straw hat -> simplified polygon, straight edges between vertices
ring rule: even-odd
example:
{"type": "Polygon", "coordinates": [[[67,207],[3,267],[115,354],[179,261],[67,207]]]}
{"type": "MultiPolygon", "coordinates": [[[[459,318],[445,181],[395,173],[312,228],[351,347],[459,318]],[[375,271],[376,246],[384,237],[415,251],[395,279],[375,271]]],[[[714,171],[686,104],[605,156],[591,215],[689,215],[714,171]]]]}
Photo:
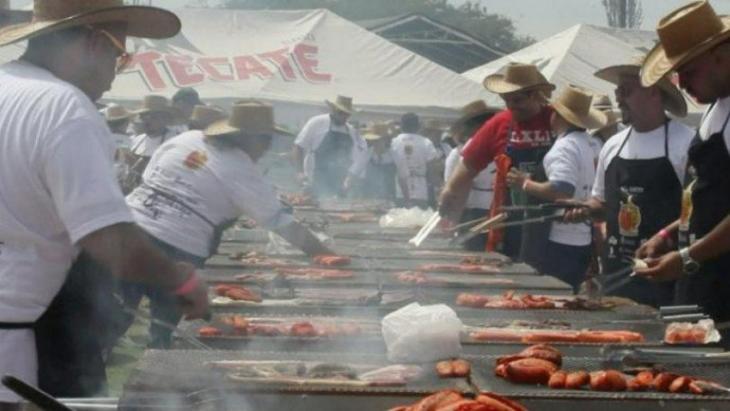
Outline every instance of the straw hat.
{"type": "Polygon", "coordinates": [[[497,112],[498,110],[494,108],[490,108],[483,100],[476,100],[466,105],[460,110],[462,114],[452,125],[450,128],[452,131],[472,120],[482,117],[486,120],[488,116],[497,112]]]}
{"type": "Polygon", "coordinates": [[[189,120],[189,123],[201,128],[205,128],[218,121],[225,119],[227,116],[224,110],[218,107],[207,106],[203,105],[196,105],[193,109],[192,114],[189,120]]]}
{"type": "Polygon", "coordinates": [[[605,111],[613,111],[614,106],[609,96],[604,94],[594,95],[592,103],[592,107],[598,110],[605,111]]]}
{"type": "Polygon", "coordinates": [[[389,126],[384,123],[374,123],[364,130],[362,136],[365,140],[370,141],[378,140],[388,135],[389,130],[389,126]]]}
{"type": "Polygon", "coordinates": [[[249,103],[238,104],[233,106],[231,115],[228,119],[220,120],[207,127],[204,131],[206,137],[211,138],[229,135],[245,134],[249,135],[270,134],[276,134],[291,135],[291,133],[275,124],[274,119],[274,114],[272,106],[260,103],[251,102],[249,103]]]}
{"type": "Polygon", "coordinates": [[[153,38],[166,38],[174,36],[180,31],[181,23],[177,16],[169,11],[158,8],[146,6],[125,6],[123,0],[35,0],[31,22],[12,25],[0,29],[0,46],[8,45],[13,43],[64,29],[92,24],[107,23],[123,23],[127,25],[127,34],[132,37],[153,38]]]}
{"type": "Polygon", "coordinates": [[[342,96],[338,96],[334,102],[329,100],[325,100],[329,107],[352,115],[355,111],[353,107],[353,99],[350,97],[342,96]]]}
{"type": "Polygon", "coordinates": [[[510,63],[497,73],[487,76],[482,84],[487,90],[497,94],[505,94],[532,89],[543,89],[547,91],[555,90],[555,86],[548,81],[539,71],[535,65],[531,65],[518,63],[510,63]]]}
{"type": "Polygon", "coordinates": [[[135,113],[129,111],[122,106],[116,105],[108,105],[103,111],[106,122],[112,122],[129,119],[135,115],[135,113]]]}
{"type": "Polygon", "coordinates": [[[599,133],[609,128],[617,125],[621,120],[620,114],[615,111],[611,110],[607,110],[602,112],[606,115],[606,122],[603,126],[598,128],[594,130],[595,133],[599,133]]]}
{"type": "Polygon", "coordinates": [[[133,111],[134,114],[155,113],[166,113],[170,114],[174,117],[180,117],[181,113],[177,108],[173,107],[168,99],[162,96],[156,95],[149,95],[144,97],[141,107],[133,111]]]}
{"type": "Polygon", "coordinates": [[[667,74],[726,40],[730,39],[730,17],[726,16],[721,17],[717,15],[711,5],[706,1],[696,1],[679,8],[661,19],[657,27],[657,31],[660,41],[648,54],[641,69],[641,80],[643,85],[648,86],[655,84],[667,74]]]}
{"type": "MultiPolygon", "coordinates": [[[[657,86],[665,96],[664,101],[665,109],[677,117],[684,117],[687,113],[687,105],[684,97],[680,90],[665,76],[652,84],[657,86]]],[[[639,77],[641,68],[641,63],[629,64],[611,66],[597,71],[594,75],[599,78],[619,86],[621,76],[634,76],[639,77]]]]}
{"type": "Polygon", "coordinates": [[[561,94],[552,104],[554,108],[565,120],[574,125],[586,129],[597,129],[602,127],[607,123],[606,115],[601,111],[591,108],[592,95],[583,89],[573,85],[568,85],[561,94]]]}

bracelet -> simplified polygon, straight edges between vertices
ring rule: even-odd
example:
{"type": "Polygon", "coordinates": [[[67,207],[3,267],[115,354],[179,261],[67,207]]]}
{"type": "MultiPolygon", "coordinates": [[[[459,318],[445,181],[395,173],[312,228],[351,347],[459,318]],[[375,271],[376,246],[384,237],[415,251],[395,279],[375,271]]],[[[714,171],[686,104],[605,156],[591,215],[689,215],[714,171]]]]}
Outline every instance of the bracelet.
{"type": "Polygon", "coordinates": [[[522,192],[523,191],[527,191],[527,187],[531,180],[527,179],[525,179],[521,187],[522,192]]]}
{"type": "Polygon", "coordinates": [[[186,281],[173,291],[173,295],[174,294],[178,296],[183,296],[189,294],[197,288],[199,284],[199,280],[194,270],[186,281]]]}

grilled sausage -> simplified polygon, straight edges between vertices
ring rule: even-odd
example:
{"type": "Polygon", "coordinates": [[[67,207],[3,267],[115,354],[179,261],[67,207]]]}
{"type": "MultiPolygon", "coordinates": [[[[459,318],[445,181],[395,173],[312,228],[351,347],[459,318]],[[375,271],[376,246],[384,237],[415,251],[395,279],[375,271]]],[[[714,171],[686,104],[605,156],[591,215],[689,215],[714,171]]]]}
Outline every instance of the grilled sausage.
{"type": "Polygon", "coordinates": [[[451,361],[441,361],[436,364],[436,371],[438,376],[442,378],[446,378],[450,377],[454,374],[454,370],[451,361]]]}
{"type": "Polygon", "coordinates": [[[669,387],[669,392],[676,393],[680,393],[687,392],[689,388],[689,384],[693,381],[689,377],[681,376],[673,380],[669,387]]]}
{"type": "Polygon", "coordinates": [[[546,360],[535,358],[527,358],[515,361],[506,364],[506,378],[511,382],[527,384],[547,384],[552,374],[557,370],[557,366],[553,363],[546,360]]]}
{"type": "Polygon", "coordinates": [[[664,372],[657,375],[654,379],[652,385],[655,390],[661,392],[668,392],[671,384],[679,376],[672,373],[664,372]]]}
{"type": "Polygon", "coordinates": [[[525,407],[520,404],[505,397],[492,393],[484,392],[486,393],[482,393],[476,397],[476,401],[483,404],[487,405],[489,411],[528,411],[525,407]]]}
{"type": "Polygon", "coordinates": [[[470,375],[471,367],[469,361],[458,359],[451,362],[454,377],[466,377],[470,375]]]}
{"type": "Polygon", "coordinates": [[[579,371],[570,373],[566,376],[565,389],[579,389],[590,382],[590,378],[589,374],[585,371],[579,371]]]}
{"type": "Polygon", "coordinates": [[[550,378],[548,382],[549,388],[554,389],[563,389],[566,387],[566,383],[567,373],[564,371],[558,371],[553,373],[550,378]]]}

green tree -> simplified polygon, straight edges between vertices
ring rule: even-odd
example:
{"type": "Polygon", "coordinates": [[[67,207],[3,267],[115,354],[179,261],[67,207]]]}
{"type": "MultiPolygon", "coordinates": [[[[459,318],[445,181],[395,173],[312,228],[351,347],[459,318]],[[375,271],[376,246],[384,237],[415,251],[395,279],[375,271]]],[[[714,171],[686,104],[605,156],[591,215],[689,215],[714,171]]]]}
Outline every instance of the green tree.
{"type": "Polygon", "coordinates": [[[455,27],[457,27],[482,40],[493,47],[508,53],[526,46],[535,41],[531,37],[518,35],[511,20],[505,16],[489,13],[486,7],[480,6],[477,1],[468,1],[459,6],[455,6],[447,0],[224,0],[221,6],[226,8],[259,10],[264,9],[276,10],[281,9],[303,9],[326,8],[343,17],[352,21],[375,19],[413,13],[421,14],[455,27]]]}

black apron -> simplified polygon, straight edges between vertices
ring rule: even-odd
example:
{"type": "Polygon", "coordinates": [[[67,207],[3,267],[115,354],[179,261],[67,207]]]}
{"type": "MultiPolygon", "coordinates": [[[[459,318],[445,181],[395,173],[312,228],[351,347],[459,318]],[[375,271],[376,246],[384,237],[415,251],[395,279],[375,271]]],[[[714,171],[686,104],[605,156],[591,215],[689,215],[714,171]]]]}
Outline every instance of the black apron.
{"type": "MultiPolygon", "coordinates": [[[[505,231],[503,252],[510,257],[526,263],[540,271],[543,265],[544,251],[547,246],[551,226],[550,222],[508,227],[505,231]]],[[[512,142],[513,124],[510,124],[507,135],[508,141],[505,153],[511,158],[512,167],[531,175],[531,181],[546,182],[547,178],[543,163],[543,159],[550,149],[554,139],[550,137],[550,142],[537,147],[525,148],[516,148],[512,142]]],[[[525,194],[520,189],[510,191],[509,201],[510,205],[536,205],[546,201],[525,194]]],[[[542,216],[541,212],[537,211],[521,213],[511,213],[509,221],[518,220],[542,216]]]]}
{"type": "Polygon", "coordinates": [[[330,122],[330,128],[326,134],[318,147],[314,152],[314,162],[313,187],[316,194],[320,196],[344,196],[343,187],[343,183],[352,164],[352,154],[353,142],[350,134],[332,130],[331,121],[330,122]]]}
{"type": "MultiPolygon", "coordinates": [[[[701,140],[698,133],[689,148],[689,162],[696,175],[696,181],[692,184],[690,204],[685,203],[683,216],[690,224],[680,224],[680,248],[687,247],[692,242],[705,236],[730,214],[730,157],[724,138],[724,132],[730,119],[729,113],[720,132],[712,134],[706,141],[701,140]]],[[[722,255],[711,260],[703,262],[698,273],[685,277],[679,281],[678,292],[678,303],[683,304],[688,303],[697,304],[703,307],[705,312],[717,322],[730,321],[730,252],[722,255]]]]}
{"type": "MultiPolygon", "coordinates": [[[[669,158],[668,137],[669,122],[664,123],[664,157],[652,159],[624,159],[620,157],[621,152],[631,136],[634,128],[629,130],[617,153],[608,166],[605,173],[605,195],[608,248],[604,272],[610,274],[627,267],[640,245],[679,217],[682,192],[682,185],[669,158]]],[[[655,283],[642,278],[635,279],[617,290],[613,294],[631,299],[637,302],[657,307],[672,304],[674,299],[674,282],[662,283],[655,283]]]]}
{"type": "Polygon", "coordinates": [[[114,295],[115,282],[110,273],[94,261],[86,253],[81,253],[70,269],[64,284],[43,315],[39,318],[34,327],[37,347],[39,387],[51,395],[58,397],[86,397],[106,394],[106,377],[103,351],[108,346],[116,328],[115,322],[119,320],[122,310],[114,295]]]}

